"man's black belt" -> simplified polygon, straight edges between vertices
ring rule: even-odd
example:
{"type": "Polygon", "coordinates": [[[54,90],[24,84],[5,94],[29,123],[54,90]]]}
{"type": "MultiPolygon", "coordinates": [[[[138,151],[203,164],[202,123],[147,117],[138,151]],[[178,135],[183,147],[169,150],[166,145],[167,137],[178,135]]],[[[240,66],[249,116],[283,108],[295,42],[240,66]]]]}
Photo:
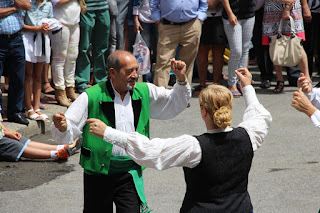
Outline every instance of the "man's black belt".
{"type": "Polygon", "coordinates": [[[183,25],[193,20],[194,19],[188,20],[190,21],[180,22],[173,22],[168,20],[164,18],[160,20],[162,24],[167,25],[183,25]]]}
{"type": "Polygon", "coordinates": [[[0,37],[3,38],[9,39],[13,39],[21,35],[21,31],[18,31],[18,32],[11,34],[0,34],[0,37]]]}

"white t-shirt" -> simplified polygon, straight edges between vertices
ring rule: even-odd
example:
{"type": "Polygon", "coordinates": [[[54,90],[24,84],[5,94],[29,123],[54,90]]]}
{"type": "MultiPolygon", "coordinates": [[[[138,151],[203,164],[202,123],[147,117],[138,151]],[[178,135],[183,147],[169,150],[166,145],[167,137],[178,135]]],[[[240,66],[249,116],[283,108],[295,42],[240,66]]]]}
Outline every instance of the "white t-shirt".
{"type": "Polygon", "coordinates": [[[69,2],[60,7],[57,7],[56,4],[61,0],[52,0],[53,10],[53,14],[55,18],[63,24],[66,25],[74,25],[80,22],[80,13],[81,9],[78,0],[72,0],[69,2]]]}

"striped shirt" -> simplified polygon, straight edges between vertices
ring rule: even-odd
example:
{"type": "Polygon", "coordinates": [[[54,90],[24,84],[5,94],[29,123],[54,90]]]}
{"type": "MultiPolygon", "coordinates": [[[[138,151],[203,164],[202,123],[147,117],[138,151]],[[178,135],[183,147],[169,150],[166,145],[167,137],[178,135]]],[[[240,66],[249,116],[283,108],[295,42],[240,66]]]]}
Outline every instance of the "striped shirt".
{"type": "MultiPolygon", "coordinates": [[[[21,9],[17,11],[6,17],[2,18],[0,18],[0,34],[13,34],[21,30],[24,24],[22,17],[22,11],[21,9]]],[[[14,3],[14,0],[0,0],[0,8],[4,8],[13,7],[14,3]]]]}
{"type": "Polygon", "coordinates": [[[94,11],[105,10],[109,9],[109,6],[107,0],[85,0],[85,2],[87,6],[87,11],[91,12],[94,11]]]}

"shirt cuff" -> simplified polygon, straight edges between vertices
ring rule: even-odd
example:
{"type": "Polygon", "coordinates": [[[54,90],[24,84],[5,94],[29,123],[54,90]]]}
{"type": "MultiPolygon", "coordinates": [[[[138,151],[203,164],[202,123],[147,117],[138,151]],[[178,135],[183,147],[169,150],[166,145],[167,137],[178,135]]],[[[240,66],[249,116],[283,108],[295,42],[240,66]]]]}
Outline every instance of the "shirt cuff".
{"type": "Polygon", "coordinates": [[[259,102],[256,96],[255,91],[255,90],[252,85],[248,85],[244,87],[243,88],[242,90],[244,98],[247,105],[247,106],[255,102],[259,102]]]}
{"type": "Polygon", "coordinates": [[[312,122],[316,127],[320,127],[320,111],[318,110],[316,110],[314,114],[310,117],[312,122]]]}
{"type": "Polygon", "coordinates": [[[111,127],[107,126],[106,131],[105,129],[103,140],[112,144],[116,145],[125,149],[127,145],[127,142],[128,134],[124,132],[122,132],[111,127]]]}
{"type": "Polygon", "coordinates": [[[137,8],[133,8],[133,15],[139,15],[139,10],[137,8]]]}

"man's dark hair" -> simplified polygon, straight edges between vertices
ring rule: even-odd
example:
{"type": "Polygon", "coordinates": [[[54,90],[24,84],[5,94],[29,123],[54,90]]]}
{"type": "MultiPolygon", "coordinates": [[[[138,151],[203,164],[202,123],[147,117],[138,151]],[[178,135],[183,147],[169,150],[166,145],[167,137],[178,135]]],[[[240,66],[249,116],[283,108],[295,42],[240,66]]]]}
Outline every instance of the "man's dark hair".
{"type": "Polygon", "coordinates": [[[108,58],[107,59],[107,63],[106,68],[107,66],[107,71],[111,70],[109,69],[111,68],[115,69],[118,72],[120,72],[121,67],[123,66],[120,62],[119,55],[117,54],[110,54],[108,58]]]}

